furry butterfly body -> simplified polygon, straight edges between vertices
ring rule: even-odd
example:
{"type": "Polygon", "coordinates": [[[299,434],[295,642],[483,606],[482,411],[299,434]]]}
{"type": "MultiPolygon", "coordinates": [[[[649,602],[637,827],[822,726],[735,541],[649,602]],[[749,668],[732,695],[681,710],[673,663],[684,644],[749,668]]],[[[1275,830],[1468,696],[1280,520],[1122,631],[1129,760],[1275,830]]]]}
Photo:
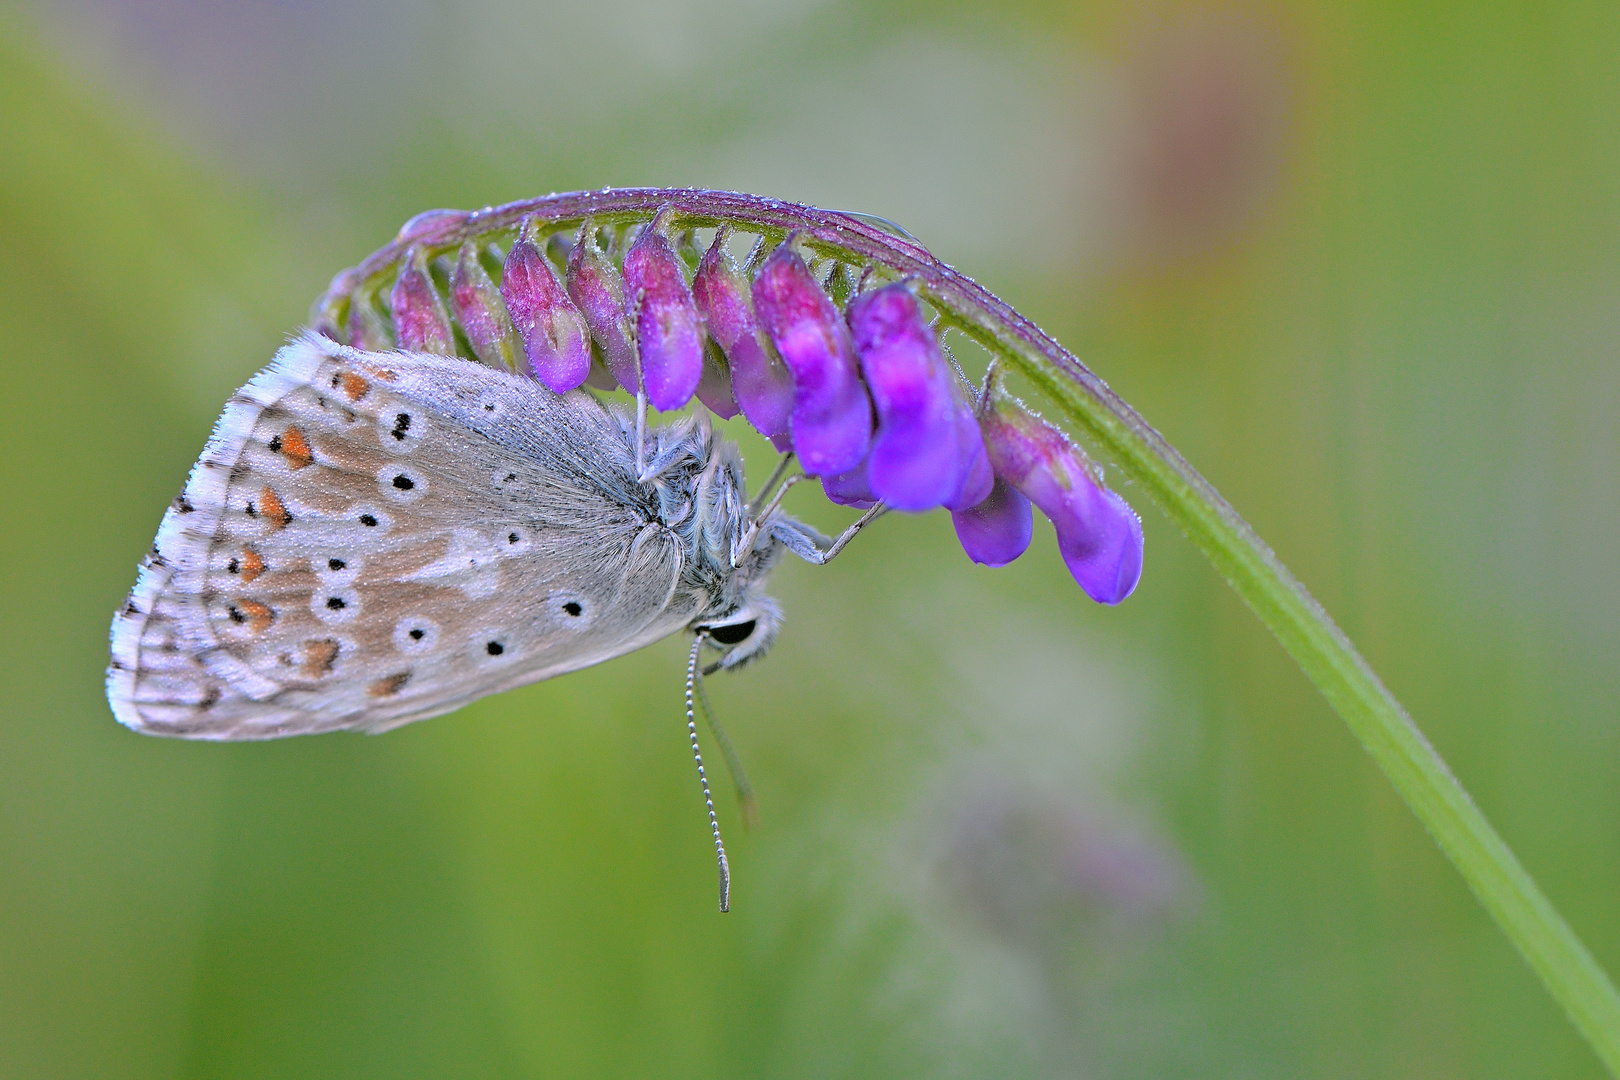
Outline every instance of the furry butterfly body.
{"type": "Polygon", "coordinates": [[[783,546],[814,558],[821,538],[792,520],[772,513],[762,529],[750,521],[740,454],[704,422],[690,418],[647,431],[638,471],[635,422],[581,389],[559,396],[531,380],[451,356],[360,351],[311,335],[290,344],[230,401],[180,497],[169,508],[134,589],[114,620],[107,692],[117,719],[141,732],[199,739],[258,739],[337,730],[380,731],[456,708],[478,697],[607,660],[684,629],[703,630],[730,667],[764,651],[780,617],[762,586],[783,546]]]}

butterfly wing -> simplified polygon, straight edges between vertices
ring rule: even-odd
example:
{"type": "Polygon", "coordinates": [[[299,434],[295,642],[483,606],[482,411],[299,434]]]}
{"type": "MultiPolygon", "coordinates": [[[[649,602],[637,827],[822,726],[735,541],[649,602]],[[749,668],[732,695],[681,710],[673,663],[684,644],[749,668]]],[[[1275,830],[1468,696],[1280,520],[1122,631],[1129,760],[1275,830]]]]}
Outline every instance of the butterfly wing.
{"type": "Polygon", "coordinates": [[[618,419],[583,390],[559,397],[535,382],[456,358],[354,350],[311,335],[290,345],[230,401],[182,494],[170,508],[129,599],[114,619],[107,695],[119,721],[144,732],[205,739],[252,739],[344,729],[381,730],[453,709],[478,697],[612,658],[675,632],[696,616],[703,598],[680,586],[684,552],[632,477],[632,445],[618,419]]]}

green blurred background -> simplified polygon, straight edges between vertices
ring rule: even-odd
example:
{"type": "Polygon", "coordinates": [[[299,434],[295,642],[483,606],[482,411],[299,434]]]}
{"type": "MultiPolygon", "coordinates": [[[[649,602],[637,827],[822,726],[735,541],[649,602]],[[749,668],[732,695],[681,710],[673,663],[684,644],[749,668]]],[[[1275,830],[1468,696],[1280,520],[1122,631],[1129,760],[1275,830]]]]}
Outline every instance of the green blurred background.
{"type": "MultiPolygon", "coordinates": [[[[1118,610],[1093,607],[1067,579],[1047,531],[1019,564],[992,572],[962,558],[943,515],[885,519],[830,568],[785,565],[775,583],[791,622],[769,661],[711,686],[762,799],[762,825],[748,833],[719,791],[735,877],[734,912],[715,914],[712,856],[681,717],[680,640],[387,735],[216,747],[141,738],[115,725],[101,695],[109,618],[227,394],[265,363],[333,273],[366,255],[415,212],[609,184],[726,186],[890,217],[1045,326],[1110,381],[1220,487],[1343,624],[1601,961],[1620,971],[1620,364],[1620,12],[1609,4],[1124,4],[687,0],[207,3],[40,0],[0,8],[0,499],[0,1075],[8,1077],[1297,1077],[1597,1077],[1597,1063],[1331,711],[1189,545],[1145,504],[1148,562],[1140,590],[1118,610]]],[[[801,488],[797,510],[828,528],[845,519],[801,488]]]]}

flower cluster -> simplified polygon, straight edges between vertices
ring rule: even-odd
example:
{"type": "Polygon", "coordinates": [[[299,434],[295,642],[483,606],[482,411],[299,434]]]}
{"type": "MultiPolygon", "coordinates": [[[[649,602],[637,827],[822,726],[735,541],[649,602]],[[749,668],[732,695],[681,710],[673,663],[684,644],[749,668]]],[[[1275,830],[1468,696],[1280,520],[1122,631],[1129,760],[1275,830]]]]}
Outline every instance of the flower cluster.
{"type": "Polygon", "coordinates": [[[608,236],[587,221],[571,241],[533,217],[523,220],[504,255],[493,245],[437,243],[465,218],[441,211],[419,216],[401,231],[407,248],[383,312],[357,295],[351,302],[342,328],[322,326],[329,334],[372,349],[391,342],[401,349],[451,354],[469,352],[484,363],[528,374],[558,394],[586,385],[640,391],[656,410],[682,409],[695,396],[721,418],[741,414],[780,451],[795,453],[806,474],[819,478],[827,496],[839,504],[917,512],[946,508],[968,557],[990,567],[1010,563],[1030,546],[1035,506],[1053,522],[1064,563],[1089,597],[1108,605],[1128,597],[1140,576],[1143,540],[1139,519],[1078,446],[1003,391],[993,374],[976,395],[946,356],[927,308],[907,280],[866,273],[858,282],[841,262],[819,282],[791,234],[773,248],[757,247],[746,273],[730,255],[731,230],[723,224],[703,252],[689,230],[673,237],[667,210],[643,226],[608,236]]]}

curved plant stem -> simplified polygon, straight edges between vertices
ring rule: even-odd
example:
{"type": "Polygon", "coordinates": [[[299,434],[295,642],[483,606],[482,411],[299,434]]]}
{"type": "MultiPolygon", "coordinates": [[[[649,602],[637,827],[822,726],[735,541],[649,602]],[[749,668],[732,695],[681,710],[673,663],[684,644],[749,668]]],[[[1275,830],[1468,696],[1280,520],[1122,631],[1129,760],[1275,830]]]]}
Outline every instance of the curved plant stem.
{"type": "MultiPolygon", "coordinates": [[[[1158,433],[1079,360],[1004,302],[938,260],[909,237],[885,230],[874,219],[735,193],[679,189],[624,189],[550,196],[468,214],[448,214],[428,242],[444,246],[514,225],[529,214],[560,223],[591,218],[604,225],[646,220],[667,206],[684,228],[731,222],[776,237],[795,230],[809,247],[862,264],[881,264],[910,279],[952,324],[1030,379],[1180,527],[1270,630],[1344,720],[1612,1073],[1620,1078],[1620,998],[1611,982],[1484,817],[1428,741],[1320,605],[1219,493],[1158,433]]],[[[410,240],[401,239],[334,280],[329,300],[398,264],[410,240]]]]}

